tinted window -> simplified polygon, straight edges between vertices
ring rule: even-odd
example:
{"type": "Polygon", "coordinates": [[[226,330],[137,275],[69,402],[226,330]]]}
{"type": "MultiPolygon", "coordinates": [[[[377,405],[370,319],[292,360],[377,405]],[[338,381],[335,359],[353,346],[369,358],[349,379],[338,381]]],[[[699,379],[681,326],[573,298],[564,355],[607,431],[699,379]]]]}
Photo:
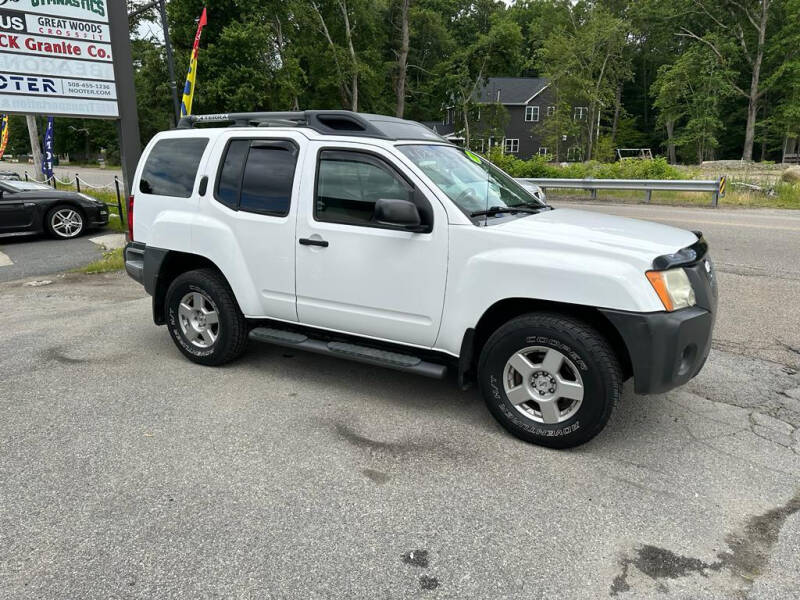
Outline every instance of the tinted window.
{"type": "Polygon", "coordinates": [[[230,141],[219,174],[215,195],[217,200],[233,209],[279,216],[285,216],[289,211],[296,162],[297,148],[292,142],[281,140],[239,140],[230,141]]]}
{"type": "Polygon", "coordinates": [[[394,199],[413,200],[413,191],[410,186],[381,161],[369,155],[339,151],[323,151],[320,155],[316,195],[315,218],[320,221],[362,225],[371,223],[373,215],[375,202],[379,199],[394,199]]]}
{"type": "Polygon", "coordinates": [[[191,196],[200,160],[207,144],[209,138],[184,138],[182,139],[167,139],[157,142],[150,153],[145,164],[140,182],[140,191],[144,193],[187,198],[191,196]]]}
{"type": "Polygon", "coordinates": [[[240,210],[281,216],[285,216],[289,211],[296,159],[295,147],[285,144],[277,145],[259,142],[252,142],[245,165],[240,198],[240,210]]]}
{"type": "Polygon", "coordinates": [[[239,200],[240,189],[242,178],[242,170],[247,153],[250,144],[250,140],[232,140],[228,146],[218,180],[215,195],[216,199],[230,208],[237,209],[239,200]]]}

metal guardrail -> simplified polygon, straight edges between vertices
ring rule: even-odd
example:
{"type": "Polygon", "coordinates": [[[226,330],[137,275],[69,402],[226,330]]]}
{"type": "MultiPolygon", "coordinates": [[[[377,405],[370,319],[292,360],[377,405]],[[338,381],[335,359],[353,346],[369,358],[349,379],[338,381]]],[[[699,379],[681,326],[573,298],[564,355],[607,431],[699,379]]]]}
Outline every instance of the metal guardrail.
{"type": "Polygon", "coordinates": [[[633,190],[645,192],[645,203],[650,202],[653,191],[668,191],[703,192],[712,194],[712,207],[717,207],[719,198],[725,196],[727,179],[723,176],[716,180],[648,180],[604,179],[528,178],[516,179],[523,185],[528,183],[537,185],[544,190],[553,189],[576,189],[590,191],[593,199],[597,197],[597,190],[633,190]]]}

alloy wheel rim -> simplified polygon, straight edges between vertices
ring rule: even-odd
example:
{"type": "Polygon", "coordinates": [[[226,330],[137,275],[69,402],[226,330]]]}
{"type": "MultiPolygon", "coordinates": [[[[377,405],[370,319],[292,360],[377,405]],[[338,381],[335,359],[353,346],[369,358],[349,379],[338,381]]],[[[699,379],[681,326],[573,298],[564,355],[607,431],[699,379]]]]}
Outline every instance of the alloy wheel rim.
{"type": "Polygon", "coordinates": [[[64,208],[55,212],[51,220],[51,225],[54,232],[61,237],[68,238],[75,237],[81,232],[83,225],[83,221],[81,216],[76,210],[69,208],[64,208]]]}
{"type": "Polygon", "coordinates": [[[184,295],[179,305],[178,318],[181,331],[187,341],[197,348],[206,349],[212,346],[218,338],[220,333],[219,315],[216,307],[209,297],[199,292],[191,292],[184,295]]]}
{"type": "Polygon", "coordinates": [[[585,389],[580,373],[573,362],[558,350],[542,346],[531,346],[518,351],[509,358],[504,368],[503,377],[504,391],[509,401],[522,416],[537,423],[552,425],[566,421],[576,414],[583,402],[585,389]]]}

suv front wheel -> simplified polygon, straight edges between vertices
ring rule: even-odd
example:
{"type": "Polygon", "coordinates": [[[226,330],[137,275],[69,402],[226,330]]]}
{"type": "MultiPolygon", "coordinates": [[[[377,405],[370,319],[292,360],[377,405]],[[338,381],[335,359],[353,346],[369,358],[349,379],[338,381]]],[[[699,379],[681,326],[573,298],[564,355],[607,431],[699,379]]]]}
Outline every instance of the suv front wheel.
{"type": "Polygon", "coordinates": [[[181,274],[170,285],[166,295],[167,325],[174,342],[184,355],[194,362],[211,366],[221,365],[238,357],[245,349],[247,338],[247,324],[226,281],[217,271],[210,269],[198,269],[181,274]]]}
{"type": "Polygon", "coordinates": [[[565,448],[580,445],[597,435],[607,423],[620,396],[622,381],[621,369],[615,353],[602,335],[587,323],[571,317],[554,313],[532,313],[511,319],[491,335],[481,351],[478,369],[480,386],[489,410],[510,433],[526,441],[555,448],[565,448]]]}

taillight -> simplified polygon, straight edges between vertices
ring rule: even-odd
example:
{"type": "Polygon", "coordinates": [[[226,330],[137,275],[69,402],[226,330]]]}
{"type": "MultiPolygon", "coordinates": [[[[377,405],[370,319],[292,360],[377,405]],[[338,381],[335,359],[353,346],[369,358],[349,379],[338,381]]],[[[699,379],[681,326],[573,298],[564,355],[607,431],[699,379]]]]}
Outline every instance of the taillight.
{"type": "Polygon", "coordinates": [[[128,199],[127,214],[128,236],[128,241],[134,241],[133,232],[133,225],[134,203],[134,196],[130,195],[128,199]]]}

